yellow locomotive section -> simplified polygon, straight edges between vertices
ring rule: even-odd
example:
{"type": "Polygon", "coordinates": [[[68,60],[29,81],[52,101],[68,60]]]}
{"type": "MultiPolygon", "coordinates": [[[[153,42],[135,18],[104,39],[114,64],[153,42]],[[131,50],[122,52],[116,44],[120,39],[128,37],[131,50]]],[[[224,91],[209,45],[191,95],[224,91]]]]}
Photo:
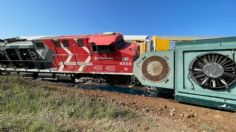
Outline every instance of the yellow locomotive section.
{"type": "Polygon", "coordinates": [[[162,39],[164,38],[160,38],[157,36],[153,36],[152,39],[153,46],[155,47],[154,50],[157,51],[165,51],[170,49],[170,42],[171,40],[167,38],[162,39]]]}
{"type": "Polygon", "coordinates": [[[212,38],[210,37],[175,37],[171,36],[167,37],[153,36],[150,37],[146,35],[124,35],[124,37],[125,41],[134,42],[140,45],[140,55],[146,52],[151,51],[166,51],[172,49],[174,49],[174,43],[177,41],[183,41],[192,40],[201,39],[212,38]]]}

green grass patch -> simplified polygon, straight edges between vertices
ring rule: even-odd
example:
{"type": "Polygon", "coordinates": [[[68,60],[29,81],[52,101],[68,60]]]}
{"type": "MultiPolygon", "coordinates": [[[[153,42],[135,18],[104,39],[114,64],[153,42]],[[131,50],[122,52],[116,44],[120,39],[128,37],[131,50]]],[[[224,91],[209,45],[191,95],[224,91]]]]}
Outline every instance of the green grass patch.
{"type": "Polygon", "coordinates": [[[114,104],[107,103],[106,101],[99,101],[88,97],[84,97],[78,96],[72,91],[65,92],[47,89],[28,83],[23,79],[16,76],[0,76],[0,130],[7,131],[79,131],[78,120],[85,120],[102,119],[113,120],[118,119],[127,120],[137,118],[137,114],[133,112],[126,109],[120,107],[114,104]]]}

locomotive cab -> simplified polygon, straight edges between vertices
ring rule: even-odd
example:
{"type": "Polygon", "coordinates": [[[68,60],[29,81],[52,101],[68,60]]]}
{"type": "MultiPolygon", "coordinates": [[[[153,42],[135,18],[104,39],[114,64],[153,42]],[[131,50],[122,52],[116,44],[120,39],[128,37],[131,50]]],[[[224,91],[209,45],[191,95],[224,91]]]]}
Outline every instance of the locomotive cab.
{"type": "Polygon", "coordinates": [[[111,33],[109,34],[96,35],[92,36],[91,37],[89,40],[90,45],[91,43],[93,53],[104,54],[114,54],[116,50],[118,50],[122,49],[125,45],[125,43],[122,35],[118,33],[111,33]]]}
{"type": "Polygon", "coordinates": [[[138,48],[138,46],[132,43],[125,42],[122,35],[118,33],[113,33],[113,34],[106,35],[108,34],[103,35],[99,35],[93,36],[89,39],[89,42],[92,48],[92,52],[94,53],[101,54],[116,54],[118,52],[122,54],[135,55],[138,48]]]}
{"type": "Polygon", "coordinates": [[[93,72],[97,72],[109,74],[130,75],[132,75],[132,71],[133,71],[132,67],[136,57],[133,57],[137,54],[136,52],[138,45],[130,43],[125,43],[122,34],[118,33],[113,33],[109,34],[105,34],[93,35],[90,37],[88,42],[91,47],[93,66],[93,72]]]}

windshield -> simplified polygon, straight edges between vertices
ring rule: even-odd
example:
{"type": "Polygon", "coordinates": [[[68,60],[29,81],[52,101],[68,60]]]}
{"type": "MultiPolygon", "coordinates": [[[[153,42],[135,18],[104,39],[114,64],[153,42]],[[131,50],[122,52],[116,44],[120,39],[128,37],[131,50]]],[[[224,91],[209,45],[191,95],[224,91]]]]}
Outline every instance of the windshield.
{"type": "Polygon", "coordinates": [[[124,40],[119,40],[117,43],[117,47],[118,49],[122,49],[125,45],[125,44],[124,40]]]}
{"type": "Polygon", "coordinates": [[[93,43],[92,46],[93,52],[98,53],[113,53],[115,50],[115,45],[114,44],[108,45],[103,45],[97,46],[97,45],[93,43]]]}

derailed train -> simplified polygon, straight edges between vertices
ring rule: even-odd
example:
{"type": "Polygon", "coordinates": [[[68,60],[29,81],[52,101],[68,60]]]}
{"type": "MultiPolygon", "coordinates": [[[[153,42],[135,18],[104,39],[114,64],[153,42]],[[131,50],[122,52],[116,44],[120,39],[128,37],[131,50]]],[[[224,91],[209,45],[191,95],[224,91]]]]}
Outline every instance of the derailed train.
{"type": "MultiPolygon", "coordinates": [[[[53,76],[60,74],[65,74],[70,75],[72,79],[80,79],[89,76],[101,76],[111,80],[126,80],[134,81],[134,78],[144,86],[154,89],[164,89],[173,90],[177,101],[200,105],[222,109],[236,111],[236,96],[235,59],[236,37],[220,38],[195,40],[181,41],[176,41],[161,43],[156,43],[157,46],[164,47],[164,50],[153,50],[140,54],[140,46],[136,43],[124,41],[122,34],[118,33],[106,33],[102,34],[97,34],[73,36],[41,37],[30,40],[18,39],[5,39],[0,42],[0,72],[23,72],[30,73],[35,77],[44,73],[49,73],[53,76]]],[[[147,46],[151,47],[152,43],[147,46]]]]}
{"type": "Polygon", "coordinates": [[[138,45],[131,43],[125,43],[123,36],[119,33],[106,33],[104,34],[83,35],[75,36],[69,36],[47,37],[40,38],[31,40],[19,39],[20,40],[13,39],[5,40],[1,45],[1,54],[0,56],[2,65],[1,70],[13,71],[22,72],[29,72],[34,73],[35,77],[39,73],[53,73],[58,74],[62,73],[71,74],[74,78],[78,78],[81,76],[85,76],[85,74],[104,75],[116,75],[129,76],[133,74],[133,63],[139,55],[137,51],[138,45]]]}

